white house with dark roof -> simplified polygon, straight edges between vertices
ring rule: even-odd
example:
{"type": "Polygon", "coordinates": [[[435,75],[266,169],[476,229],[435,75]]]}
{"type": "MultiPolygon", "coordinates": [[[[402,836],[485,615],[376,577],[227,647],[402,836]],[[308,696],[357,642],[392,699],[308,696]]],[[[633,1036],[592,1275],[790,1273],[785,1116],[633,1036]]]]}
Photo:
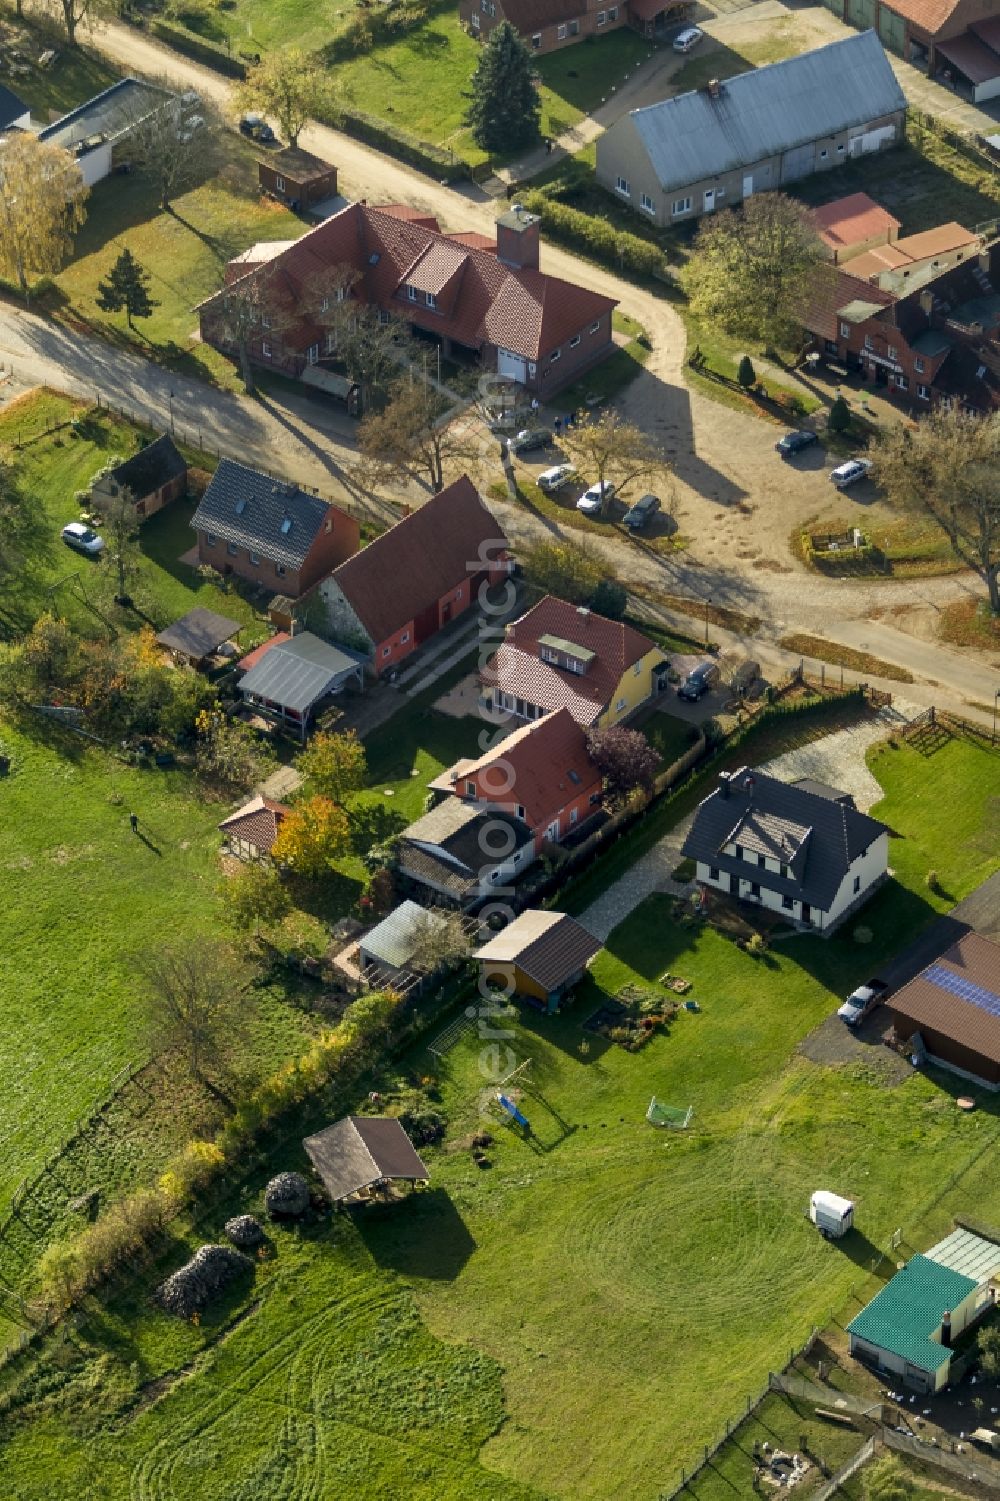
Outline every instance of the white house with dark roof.
{"type": "Polygon", "coordinates": [[[902,142],[907,102],[877,34],[869,30],[813,50],[626,113],[604,132],[597,141],[596,174],[599,184],[660,227],[738,204],[750,197],[902,142]]]}
{"type": "Polygon", "coordinates": [[[198,537],[198,561],[225,574],[233,574],[295,600],[358,550],[361,534],[357,519],[326,499],[231,460],[221,460],[190,522],[198,537]]]}
{"type": "Polygon", "coordinates": [[[706,887],[784,914],[789,920],[828,932],[864,902],[888,874],[888,828],[857,809],[851,796],[819,783],[786,783],[765,773],[745,767],[731,774],[720,773],[717,789],[700,804],[681,852],[695,861],[697,880],[706,887]]]}

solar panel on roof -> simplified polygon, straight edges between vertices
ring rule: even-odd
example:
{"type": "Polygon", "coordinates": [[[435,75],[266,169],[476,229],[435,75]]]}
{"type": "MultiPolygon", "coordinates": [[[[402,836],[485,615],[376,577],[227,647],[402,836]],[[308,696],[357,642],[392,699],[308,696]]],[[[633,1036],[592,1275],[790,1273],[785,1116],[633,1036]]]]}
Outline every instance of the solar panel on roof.
{"type": "Polygon", "coordinates": [[[993,1016],[1000,1017],[1000,996],[984,987],[957,974],[938,963],[930,966],[924,973],[924,979],[955,996],[981,1008],[993,1016]]]}

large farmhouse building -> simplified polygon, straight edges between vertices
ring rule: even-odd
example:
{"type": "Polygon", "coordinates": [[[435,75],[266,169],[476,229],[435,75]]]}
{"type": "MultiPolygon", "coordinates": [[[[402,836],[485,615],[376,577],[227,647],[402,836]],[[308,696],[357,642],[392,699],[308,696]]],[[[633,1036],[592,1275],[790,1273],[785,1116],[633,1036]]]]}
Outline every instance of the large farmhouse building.
{"type": "Polygon", "coordinates": [[[689,0],[602,0],[459,0],[459,18],[473,36],[485,40],[498,25],[506,21],[515,29],[532,52],[541,55],[573,45],[588,38],[596,38],[627,25],[652,41],[658,27],[683,18],[689,11],[689,0]]]}
{"type": "Polygon", "coordinates": [[[681,852],[696,862],[697,880],[705,887],[786,915],[791,920],[828,932],[864,903],[887,875],[888,833],[886,826],[856,809],[851,796],[817,783],[789,784],[762,772],[745,768],[732,774],[720,773],[716,790],[700,804],[681,852]]]}
{"type": "Polygon", "coordinates": [[[596,176],[603,187],[660,227],[709,213],[899,143],[903,139],[907,102],[877,35],[869,31],[767,66],[627,113],[598,138],[596,176]]]}
{"type": "MultiPolygon", "coordinates": [[[[354,202],[293,242],[262,242],[229,262],[225,275],[227,288],[249,275],[259,278],[264,309],[248,346],[252,363],[305,379],[308,372],[338,371],[338,337],[327,316],[330,300],[355,301],[407,321],[419,334],[437,342],[446,355],[479,363],[547,398],[611,354],[613,299],[540,271],[539,219],[515,204],[497,220],[495,241],[478,233],[442,233],[435,219],[397,205],[376,207],[354,202]]],[[[227,322],[225,294],[219,291],[199,306],[202,339],[231,354],[236,351],[227,322]]]]}
{"type": "Polygon", "coordinates": [[[511,567],[507,539],[469,479],[463,476],[350,558],[319,584],[317,596],[325,612],[329,636],[365,653],[376,676],[391,670],[423,643],[477,602],[480,588],[506,577],[511,567]]]}

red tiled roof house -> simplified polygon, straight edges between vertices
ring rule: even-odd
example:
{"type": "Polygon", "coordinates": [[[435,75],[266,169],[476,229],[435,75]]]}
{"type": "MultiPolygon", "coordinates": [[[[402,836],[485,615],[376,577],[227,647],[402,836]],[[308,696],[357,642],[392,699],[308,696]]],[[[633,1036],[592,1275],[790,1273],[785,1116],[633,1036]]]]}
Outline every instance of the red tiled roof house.
{"type": "Polygon", "coordinates": [[[514,730],[479,759],[461,759],[430,784],[432,789],[454,795],[487,810],[509,813],[526,823],[534,837],[536,854],[545,842],[559,842],[593,815],[601,801],[602,775],[587,753],[587,733],[565,707],[514,730]]]}
{"type": "MultiPolygon", "coordinates": [[[[241,254],[226,267],[227,286],[248,275],[267,274],[269,296],[282,313],[251,338],[249,352],[252,363],[300,377],[311,367],[323,370],[337,364],[336,334],[318,323],[311,289],[325,272],[342,271],[350,285],[345,296],[402,318],[440,343],[444,354],[478,361],[545,397],[553,394],[612,353],[612,299],[539,270],[539,218],[514,206],[498,219],[496,243],[477,233],[444,234],[434,219],[396,206],[374,207],[355,202],[293,242],[262,243],[241,254]]],[[[202,339],[229,353],[220,292],[199,306],[202,339]]]]}
{"type": "Polygon", "coordinates": [[[286,805],[258,794],[217,826],[224,835],[228,851],[239,859],[260,860],[269,859],[281,823],[290,811],[286,805]]]}
{"type": "Polygon", "coordinates": [[[480,588],[508,576],[511,565],[506,536],[468,478],[463,476],[350,558],[319,584],[317,596],[326,609],[328,635],[368,654],[377,676],[391,669],[478,600],[480,588]]]}
{"type": "Polygon", "coordinates": [[[534,721],[564,707],[581,727],[605,726],[622,722],[665,687],[667,663],[660,648],[632,627],[548,595],[522,617],[506,627],[506,639],[481,675],[496,712],[534,721]]]}
{"type": "Polygon", "coordinates": [[[598,37],[627,23],[652,41],[659,25],[681,19],[689,9],[687,0],[602,0],[459,0],[459,18],[473,36],[484,39],[502,22],[507,21],[519,34],[531,50],[540,55],[572,45],[588,37],[598,37]]]}

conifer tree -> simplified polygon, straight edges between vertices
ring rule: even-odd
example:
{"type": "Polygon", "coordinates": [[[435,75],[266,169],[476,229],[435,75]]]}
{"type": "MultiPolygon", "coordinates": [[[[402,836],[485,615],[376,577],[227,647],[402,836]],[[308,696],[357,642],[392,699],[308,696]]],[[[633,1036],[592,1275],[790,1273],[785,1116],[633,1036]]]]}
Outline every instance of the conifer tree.
{"type": "Polygon", "coordinates": [[[483,150],[490,152],[507,152],[530,144],[539,138],[541,106],[534,78],[531,54],[512,26],[506,21],[494,29],[484,44],[471,84],[470,104],[464,120],[472,127],[474,139],[483,150]]]}
{"type": "Polygon", "coordinates": [[[128,327],[134,329],[133,318],[148,318],[159,304],[149,293],[150,277],[126,246],[111,269],[107,280],[98,284],[97,306],[103,311],[115,313],[124,310],[126,314],[128,327]]]}

